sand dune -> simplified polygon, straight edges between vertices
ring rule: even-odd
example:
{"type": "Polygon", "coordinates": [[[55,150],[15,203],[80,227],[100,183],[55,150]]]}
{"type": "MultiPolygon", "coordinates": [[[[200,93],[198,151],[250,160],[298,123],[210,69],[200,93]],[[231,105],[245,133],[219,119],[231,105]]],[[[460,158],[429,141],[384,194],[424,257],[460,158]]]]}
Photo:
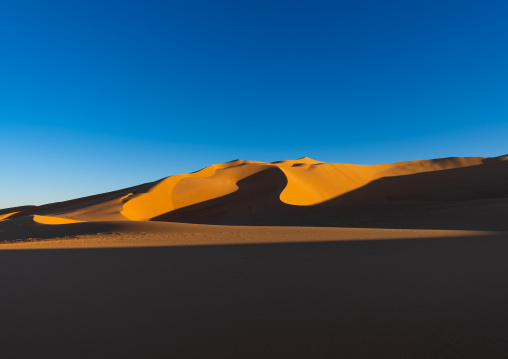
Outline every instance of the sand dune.
{"type": "MultiPolygon", "coordinates": [[[[413,228],[428,229],[469,229],[488,230],[492,224],[477,211],[480,201],[483,213],[490,211],[489,204],[496,200],[494,211],[505,210],[505,200],[508,196],[508,156],[491,158],[475,157],[411,161],[377,165],[357,165],[322,162],[306,158],[268,163],[238,160],[210,166],[193,173],[170,176],[161,180],[113,192],[42,206],[29,206],[0,210],[0,220],[11,220],[32,215],[38,223],[54,225],[78,222],[119,221],[163,221],[206,224],[363,227],[413,228]],[[454,211],[468,217],[468,223],[461,224],[454,211]],[[482,223],[488,221],[482,229],[482,223]]],[[[498,220],[497,227],[504,226],[498,220]]]]}
{"type": "Polygon", "coordinates": [[[130,200],[124,204],[124,208],[121,213],[126,217],[133,220],[149,220],[155,217],[173,210],[226,195],[233,192],[237,189],[236,183],[242,179],[269,167],[269,165],[246,161],[238,161],[240,160],[211,166],[191,174],[171,176],[163,180],[144,194],[130,200]]]}

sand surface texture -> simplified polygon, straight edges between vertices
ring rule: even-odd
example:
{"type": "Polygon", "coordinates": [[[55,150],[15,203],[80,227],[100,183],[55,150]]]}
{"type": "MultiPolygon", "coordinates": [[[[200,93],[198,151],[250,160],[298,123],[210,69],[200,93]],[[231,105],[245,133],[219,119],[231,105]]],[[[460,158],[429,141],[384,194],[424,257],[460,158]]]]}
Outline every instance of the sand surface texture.
{"type": "Polygon", "coordinates": [[[64,202],[0,210],[0,358],[470,358],[508,358],[508,156],[489,158],[449,158],[370,166],[324,163],[307,158],[269,163],[238,160],[122,190],[64,202]]]}

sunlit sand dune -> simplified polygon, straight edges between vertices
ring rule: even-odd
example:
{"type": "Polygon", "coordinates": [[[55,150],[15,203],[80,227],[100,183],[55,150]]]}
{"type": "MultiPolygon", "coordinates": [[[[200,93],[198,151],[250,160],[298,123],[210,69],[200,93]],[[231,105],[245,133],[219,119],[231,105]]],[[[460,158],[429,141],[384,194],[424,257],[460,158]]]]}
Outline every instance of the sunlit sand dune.
{"type": "Polygon", "coordinates": [[[130,200],[124,204],[122,214],[126,217],[133,220],[148,220],[173,210],[209,200],[229,194],[238,189],[236,185],[237,182],[253,174],[261,171],[269,167],[269,165],[254,162],[238,160],[218,165],[213,165],[191,174],[171,176],[163,180],[144,194],[130,200]]]}
{"type": "Polygon", "coordinates": [[[400,176],[430,171],[436,171],[482,164],[482,158],[451,158],[447,159],[420,161],[412,161],[399,163],[376,165],[327,164],[323,163],[313,164],[307,163],[300,165],[280,166],[288,180],[288,185],[281,194],[280,199],[287,204],[302,205],[311,205],[324,202],[364,186],[373,181],[383,177],[400,176]]]}
{"type": "MultiPolygon", "coordinates": [[[[470,218],[478,206],[489,206],[481,201],[504,200],[508,195],[506,180],[508,173],[508,162],[505,156],[493,158],[475,157],[411,161],[377,165],[358,165],[334,163],[325,163],[307,158],[267,163],[237,160],[221,164],[212,165],[194,173],[175,175],[150,183],[109,193],[41,206],[29,206],[0,211],[0,219],[13,219],[29,215],[36,215],[35,222],[47,224],[61,224],[77,222],[116,221],[162,221],[213,224],[246,225],[364,226],[418,228],[442,229],[438,223],[450,207],[470,218]]],[[[462,229],[459,224],[453,224],[445,229],[462,229]]],[[[478,213],[479,223],[483,215],[478,213]]],[[[448,224],[457,222],[457,217],[448,224]]]]}

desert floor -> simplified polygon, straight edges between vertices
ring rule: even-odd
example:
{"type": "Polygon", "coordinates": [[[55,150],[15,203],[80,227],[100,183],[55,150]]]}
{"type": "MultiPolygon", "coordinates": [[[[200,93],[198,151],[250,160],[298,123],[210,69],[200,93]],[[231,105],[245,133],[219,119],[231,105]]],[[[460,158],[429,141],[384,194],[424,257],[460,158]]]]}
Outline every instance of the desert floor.
{"type": "Polygon", "coordinates": [[[49,226],[73,235],[60,236],[48,231],[43,241],[32,241],[25,235],[19,242],[3,233],[7,239],[0,247],[0,350],[0,358],[419,358],[508,358],[508,236],[506,232],[280,227],[244,227],[154,223],[149,227],[132,223],[129,228],[107,223],[100,234],[88,233],[89,223],[49,226]]]}

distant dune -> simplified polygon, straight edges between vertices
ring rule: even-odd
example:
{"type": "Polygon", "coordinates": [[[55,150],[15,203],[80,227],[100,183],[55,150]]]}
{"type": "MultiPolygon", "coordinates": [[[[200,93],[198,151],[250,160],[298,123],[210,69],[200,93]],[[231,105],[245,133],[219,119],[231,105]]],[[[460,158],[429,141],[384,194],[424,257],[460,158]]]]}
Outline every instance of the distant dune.
{"type": "Polygon", "coordinates": [[[103,194],[39,206],[26,206],[0,210],[0,218],[5,234],[7,223],[26,218],[35,223],[49,226],[90,222],[103,222],[154,221],[220,225],[344,227],[465,230],[508,230],[506,218],[508,207],[508,155],[493,158],[477,157],[458,157],[374,165],[358,165],[320,162],[309,158],[268,163],[238,160],[210,166],[192,173],[171,176],[154,182],[103,194]]]}

